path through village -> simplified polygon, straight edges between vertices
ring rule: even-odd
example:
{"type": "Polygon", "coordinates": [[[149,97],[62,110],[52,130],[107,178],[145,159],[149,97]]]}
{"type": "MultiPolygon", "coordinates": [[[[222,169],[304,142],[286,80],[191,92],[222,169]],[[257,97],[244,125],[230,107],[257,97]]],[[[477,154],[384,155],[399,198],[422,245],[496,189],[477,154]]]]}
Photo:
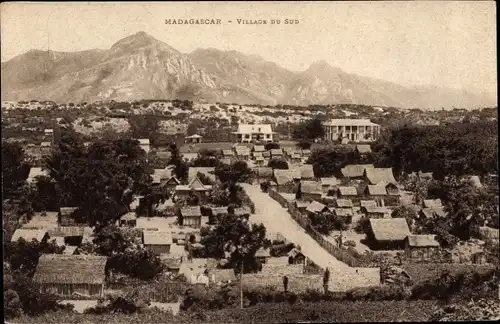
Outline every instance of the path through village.
{"type": "Polygon", "coordinates": [[[331,275],[330,290],[345,290],[357,286],[362,286],[366,285],[366,279],[363,275],[356,273],[356,269],[351,267],[335,258],[318,244],[298,223],[294,221],[288,211],[266,193],[262,192],[259,185],[241,184],[247,194],[255,205],[255,213],[250,218],[250,223],[263,223],[268,232],[280,233],[289,241],[297,245],[300,245],[302,253],[317,265],[323,269],[329,268],[331,275]]]}

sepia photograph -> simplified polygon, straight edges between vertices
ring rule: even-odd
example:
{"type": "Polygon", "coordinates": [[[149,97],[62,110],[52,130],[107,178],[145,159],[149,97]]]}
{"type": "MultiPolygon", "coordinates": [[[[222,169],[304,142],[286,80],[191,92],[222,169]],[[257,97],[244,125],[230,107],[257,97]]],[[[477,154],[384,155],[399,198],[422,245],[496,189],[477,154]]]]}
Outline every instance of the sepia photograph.
{"type": "Polygon", "coordinates": [[[4,322],[8,324],[89,324],[409,322],[500,320],[497,48],[496,3],[492,1],[378,1],[20,2],[0,3],[1,71],[1,122],[4,322]]]}

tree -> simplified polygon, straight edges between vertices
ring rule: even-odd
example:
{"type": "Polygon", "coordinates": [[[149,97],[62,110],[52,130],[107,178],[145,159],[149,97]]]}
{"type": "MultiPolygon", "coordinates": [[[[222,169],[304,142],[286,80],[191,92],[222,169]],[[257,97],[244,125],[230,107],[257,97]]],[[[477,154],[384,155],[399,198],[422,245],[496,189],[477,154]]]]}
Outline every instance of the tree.
{"type": "Polygon", "coordinates": [[[282,158],[272,158],[268,163],[268,167],[270,167],[273,169],[281,169],[285,170],[289,169],[289,165],[288,165],[287,161],[282,158]]]}
{"type": "Polygon", "coordinates": [[[2,145],[2,183],[4,198],[13,196],[24,185],[30,170],[30,166],[25,161],[25,153],[21,146],[17,143],[4,142],[2,145]]]}
{"type": "Polygon", "coordinates": [[[297,147],[301,149],[306,150],[311,149],[312,143],[311,141],[307,140],[301,140],[297,143],[297,147]]]}
{"type": "Polygon", "coordinates": [[[186,162],[183,161],[176,144],[175,143],[171,143],[169,147],[169,150],[171,154],[171,158],[170,159],[169,164],[174,166],[174,172],[178,180],[182,181],[183,180],[187,179],[188,175],[188,171],[189,167],[186,162]]]}
{"type": "Polygon", "coordinates": [[[266,143],[264,146],[265,150],[277,149],[281,148],[280,147],[279,143],[273,142],[269,143],[266,143]]]}
{"type": "Polygon", "coordinates": [[[187,128],[187,136],[189,136],[193,135],[197,133],[197,128],[195,124],[191,123],[190,123],[187,128]]]}
{"type": "Polygon", "coordinates": [[[66,206],[77,207],[74,217],[76,221],[84,222],[98,229],[114,222],[128,210],[134,193],[141,194],[146,193],[152,180],[150,176],[146,171],[146,154],[140,147],[138,141],[124,138],[111,142],[102,141],[94,143],[86,150],[81,140],[72,129],[67,129],[62,135],[60,141],[54,150],[52,156],[47,159],[45,163],[57,185],[57,189],[60,194],[60,206],[66,206]]]}
{"type": "Polygon", "coordinates": [[[292,132],[292,138],[304,142],[314,142],[316,139],[324,137],[324,129],[322,125],[323,123],[319,117],[315,117],[311,119],[304,121],[300,123],[295,126],[292,132]]]}
{"type": "Polygon", "coordinates": [[[326,235],[330,234],[334,230],[346,230],[347,226],[341,217],[337,217],[332,212],[326,211],[314,215],[310,217],[312,225],[312,227],[322,234],[326,235]]]}
{"type": "Polygon", "coordinates": [[[39,176],[35,178],[36,183],[35,186],[29,189],[29,199],[32,205],[34,211],[38,212],[47,211],[59,211],[59,192],[57,191],[56,184],[54,180],[46,176],[39,176]]]}
{"type": "Polygon", "coordinates": [[[18,270],[28,275],[33,275],[38,263],[39,258],[43,252],[44,253],[60,254],[64,251],[64,247],[57,246],[54,241],[50,242],[39,242],[35,240],[30,242],[21,238],[15,242],[9,242],[5,243],[5,250],[4,260],[8,262],[12,270],[18,270]]]}
{"type": "Polygon", "coordinates": [[[240,272],[242,265],[244,272],[249,272],[256,271],[259,265],[255,257],[255,254],[259,248],[263,246],[266,233],[265,225],[259,224],[255,224],[249,225],[249,223],[237,217],[233,214],[229,214],[221,220],[221,222],[213,229],[207,230],[202,237],[200,243],[204,245],[203,251],[206,257],[220,258],[224,258],[226,253],[229,253],[228,264],[234,269],[236,273],[240,272]]]}
{"type": "Polygon", "coordinates": [[[130,126],[129,133],[131,138],[139,139],[140,138],[148,138],[153,140],[157,137],[159,130],[159,117],[152,115],[133,115],[127,118],[130,126]]]}
{"type": "Polygon", "coordinates": [[[407,222],[409,227],[410,227],[410,229],[414,222],[417,218],[417,214],[413,208],[409,206],[399,206],[393,210],[391,214],[392,219],[393,218],[405,218],[407,222]]]}

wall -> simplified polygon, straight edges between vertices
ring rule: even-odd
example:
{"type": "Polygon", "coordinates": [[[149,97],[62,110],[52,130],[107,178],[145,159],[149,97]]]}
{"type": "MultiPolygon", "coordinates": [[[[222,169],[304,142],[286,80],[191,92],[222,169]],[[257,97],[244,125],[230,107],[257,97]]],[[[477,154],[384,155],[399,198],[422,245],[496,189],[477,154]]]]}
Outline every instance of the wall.
{"type": "MultiPolygon", "coordinates": [[[[244,274],[242,283],[243,287],[249,290],[270,287],[280,291],[284,291],[283,282],[283,276],[270,275],[259,273],[255,274],[244,274]]],[[[289,275],[288,278],[288,291],[296,293],[303,292],[309,289],[323,291],[323,275],[289,275]]]]}

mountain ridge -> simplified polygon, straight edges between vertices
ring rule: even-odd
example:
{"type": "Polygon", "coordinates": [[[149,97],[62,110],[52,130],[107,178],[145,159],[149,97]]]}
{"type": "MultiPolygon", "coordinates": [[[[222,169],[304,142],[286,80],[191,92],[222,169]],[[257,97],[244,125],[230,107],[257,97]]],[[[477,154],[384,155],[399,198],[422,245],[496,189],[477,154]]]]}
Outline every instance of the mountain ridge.
{"type": "Polygon", "coordinates": [[[171,98],[253,104],[291,104],[298,105],[321,104],[359,104],[427,109],[439,107],[471,107],[496,105],[496,99],[467,90],[433,86],[404,86],[391,82],[350,73],[329,64],[324,60],[315,61],[304,71],[292,71],[254,54],[250,55],[233,50],[224,51],[214,48],[198,48],[187,55],[142,31],[116,41],[107,49],[93,49],[75,52],[66,52],[31,50],[1,64],[2,100],[29,100],[33,99],[59,101],[139,100],[144,98],[159,99],[171,98]]]}

